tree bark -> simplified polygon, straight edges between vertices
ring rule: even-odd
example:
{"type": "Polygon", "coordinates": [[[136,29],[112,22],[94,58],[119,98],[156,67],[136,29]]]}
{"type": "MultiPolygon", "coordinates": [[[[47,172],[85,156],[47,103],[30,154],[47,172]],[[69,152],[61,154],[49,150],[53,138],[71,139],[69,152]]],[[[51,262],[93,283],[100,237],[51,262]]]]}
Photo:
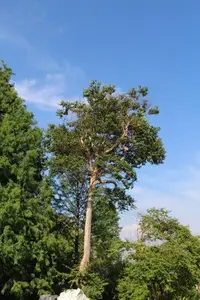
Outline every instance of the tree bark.
{"type": "Polygon", "coordinates": [[[85,226],[84,231],[84,251],[83,255],[79,268],[80,271],[87,269],[89,262],[90,258],[91,246],[91,238],[92,220],[92,213],[93,203],[92,194],[94,186],[95,179],[94,176],[91,176],[90,182],[90,186],[88,190],[88,196],[86,206],[85,226]]]}
{"type": "MultiPolygon", "coordinates": [[[[79,262],[79,240],[80,236],[79,238],[80,232],[79,233],[80,225],[80,194],[79,192],[76,196],[76,221],[75,225],[76,227],[75,232],[74,249],[74,256],[75,264],[78,264],[79,262]]],[[[77,190],[79,188],[78,184],[77,186],[77,190]]]]}

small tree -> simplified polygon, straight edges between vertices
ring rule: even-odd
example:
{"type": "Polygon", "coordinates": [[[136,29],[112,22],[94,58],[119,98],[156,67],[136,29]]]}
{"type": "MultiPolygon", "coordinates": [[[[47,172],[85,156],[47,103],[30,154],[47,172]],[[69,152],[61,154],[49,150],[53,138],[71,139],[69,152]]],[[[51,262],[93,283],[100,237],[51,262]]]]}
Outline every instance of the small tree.
{"type": "Polygon", "coordinates": [[[150,125],[146,115],[154,114],[158,114],[158,108],[151,108],[145,98],[147,95],[147,88],[132,89],[129,93],[117,94],[114,86],[100,86],[102,85],[94,80],[90,85],[88,89],[84,90],[85,101],[72,103],[66,102],[61,103],[62,108],[58,113],[63,120],[63,124],[58,126],[51,126],[49,133],[51,137],[50,148],[50,152],[53,153],[54,167],[58,169],[67,168],[70,170],[83,168],[86,172],[87,184],[87,195],[84,236],[84,247],[83,256],[80,265],[81,271],[87,268],[90,259],[93,198],[94,190],[102,186],[115,189],[122,192],[131,187],[136,179],[136,169],[147,163],[158,164],[163,162],[165,156],[165,152],[161,141],[158,136],[159,128],[150,125]],[[72,121],[65,119],[70,114],[72,121]]]}
{"type": "Polygon", "coordinates": [[[139,300],[154,299],[162,300],[175,299],[199,299],[199,295],[196,289],[200,279],[199,261],[200,253],[200,242],[198,238],[193,236],[188,228],[180,224],[176,219],[171,217],[167,211],[163,209],[150,209],[147,213],[141,217],[140,225],[141,239],[134,243],[127,243],[128,257],[125,261],[125,267],[122,278],[119,281],[118,289],[119,293],[119,300],[135,299],[139,300]]]}
{"type": "Polygon", "coordinates": [[[79,254],[81,251],[82,245],[83,229],[85,209],[85,201],[87,194],[87,181],[85,177],[83,172],[79,172],[79,170],[71,171],[67,170],[60,172],[51,169],[51,173],[52,185],[54,191],[54,195],[52,203],[53,207],[59,215],[66,216],[68,221],[70,221],[71,228],[70,231],[71,238],[74,242],[74,258],[73,260],[76,265],[79,263],[79,254]]]}

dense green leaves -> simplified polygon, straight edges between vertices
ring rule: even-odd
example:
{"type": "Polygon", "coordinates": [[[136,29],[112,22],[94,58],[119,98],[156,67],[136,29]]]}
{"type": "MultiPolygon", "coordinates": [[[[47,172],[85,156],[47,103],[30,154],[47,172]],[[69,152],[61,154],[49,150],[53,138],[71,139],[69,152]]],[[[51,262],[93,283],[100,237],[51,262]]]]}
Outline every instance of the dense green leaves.
{"type": "Polygon", "coordinates": [[[63,120],[63,124],[58,126],[52,126],[50,129],[51,142],[50,140],[50,150],[54,155],[55,160],[54,167],[61,172],[63,168],[75,168],[86,165],[87,168],[92,167],[96,167],[98,171],[97,180],[101,183],[103,179],[113,179],[119,185],[126,188],[130,186],[136,179],[136,174],[134,168],[137,168],[148,162],[157,164],[162,162],[165,156],[165,152],[161,141],[158,136],[159,128],[151,126],[147,118],[148,113],[156,114],[157,110],[150,108],[146,99],[147,89],[141,87],[137,90],[132,89],[129,93],[121,94],[115,94],[115,86],[101,86],[99,82],[93,81],[89,87],[84,92],[85,102],[61,102],[62,109],[58,113],[63,120]],[[70,114],[72,120],[65,119],[70,114]]]}
{"type": "Polygon", "coordinates": [[[129,255],[126,261],[126,266],[118,286],[119,294],[119,299],[125,300],[132,299],[139,299],[143,300],[150,299],[199,299],[199,295],[196,291],[195,287],[199,283],[200,277],[199,261],[200,253],[200,244],[199,239],[191,234],[188,228],[182,225],[175,219],[169,216],[167,211],[163,210],[150,209],[147,214],[143,216],[140,223],[141,238],[138,242],[128,244],[129,255]]]}
{"type": "Polygon", "coordinates": [[[66,272],[66,268],[60,265],[66,262],[66,256],[71,250],[66,238],[58,231],[59,219],[55,214],[50,205],[52,198],[52,192],[49,184],[43,173],[44,167],[44,154],[42,144],[42,131],[35,124],[32,113],[28,112],[21,98],[19,98],[14,88],[13,84],[10,83],[12,71],[3,63],[0,69],[0,183],[0,294],[8,297],[8,299],[30,299],[30,295],[36,295],[47,291],[51,291],[52,287],[61,280],[62,272],[66,272]]]}

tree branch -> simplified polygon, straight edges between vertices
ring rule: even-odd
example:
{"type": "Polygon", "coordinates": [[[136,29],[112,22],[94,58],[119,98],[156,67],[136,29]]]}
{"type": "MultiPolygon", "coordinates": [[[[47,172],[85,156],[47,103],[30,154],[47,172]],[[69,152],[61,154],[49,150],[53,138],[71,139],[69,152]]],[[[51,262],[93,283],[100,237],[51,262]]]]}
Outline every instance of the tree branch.
{"type": "Polygon", "coordinates": [[[97,184],[112,184],[116,187],[114,188],[117,188],[117,184],[116,181],[112,180],[99,180],[98,179],[97,184]]]}
{"type": "Polygon", "coordinates": [[[91,155],[89,149],[86,147],[82,136],[81,135],[80,141],[87,154],[88,159],[90,164],[90,169],[92,167],[91,160],[91,155]]]}
{"type": "MultiPolygon", "coordinates": [[[[120,143],[120,141],[117,141],[113,146],[106,150],[105,149],[105,154],[108,154],[114,150],[120,143]]],[[[123,136],[122,135],[122,137],[123,137],[123,136]]]]}
{"type": "Polygon", "coordinates": [[[111,152],[120,144],[120,140],[119,139],[126,137],[128,133],[128,127],[130,123],[128,122],[125,126],[125,127],[123,131],[123,133],[116,143],[114,143],[114,145],[108,149],[106,151],[105,149],[105,154],[109,154],[111,152]]]}

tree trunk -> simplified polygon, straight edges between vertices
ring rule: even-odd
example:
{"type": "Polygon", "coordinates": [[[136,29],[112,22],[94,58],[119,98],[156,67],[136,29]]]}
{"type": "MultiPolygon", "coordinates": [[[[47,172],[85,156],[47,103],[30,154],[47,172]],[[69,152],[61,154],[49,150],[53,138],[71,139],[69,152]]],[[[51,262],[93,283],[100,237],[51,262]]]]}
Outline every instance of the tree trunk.
{"type": "MultiPolygon", "coordinates": [[[[78,264],[79,260],[79,240],[80,236],[79,238],[80,232],[79,233],[80,225],[80,194],[79,192],[76,196],[76,223],[75,227],[76,226],[75,232],[74,249],[74,256],[75,264],[78,264]]],[[[79,187],[77,185],[77,191],[79,187]]]]}
{"type": "Polygon", "coordinates": [[[90,180],[90,186],[88,190],[88,196],[86,206],[85,226],[84,231],[84,251],[82,259],[80,264],[79,269],[81,271],[85,270],[88,266],[90,258],[91,246],[91,238],[92,220],[92,210],[93,202],[92,195],[95,179],[94,181],[93,175],[90,180]]]}

